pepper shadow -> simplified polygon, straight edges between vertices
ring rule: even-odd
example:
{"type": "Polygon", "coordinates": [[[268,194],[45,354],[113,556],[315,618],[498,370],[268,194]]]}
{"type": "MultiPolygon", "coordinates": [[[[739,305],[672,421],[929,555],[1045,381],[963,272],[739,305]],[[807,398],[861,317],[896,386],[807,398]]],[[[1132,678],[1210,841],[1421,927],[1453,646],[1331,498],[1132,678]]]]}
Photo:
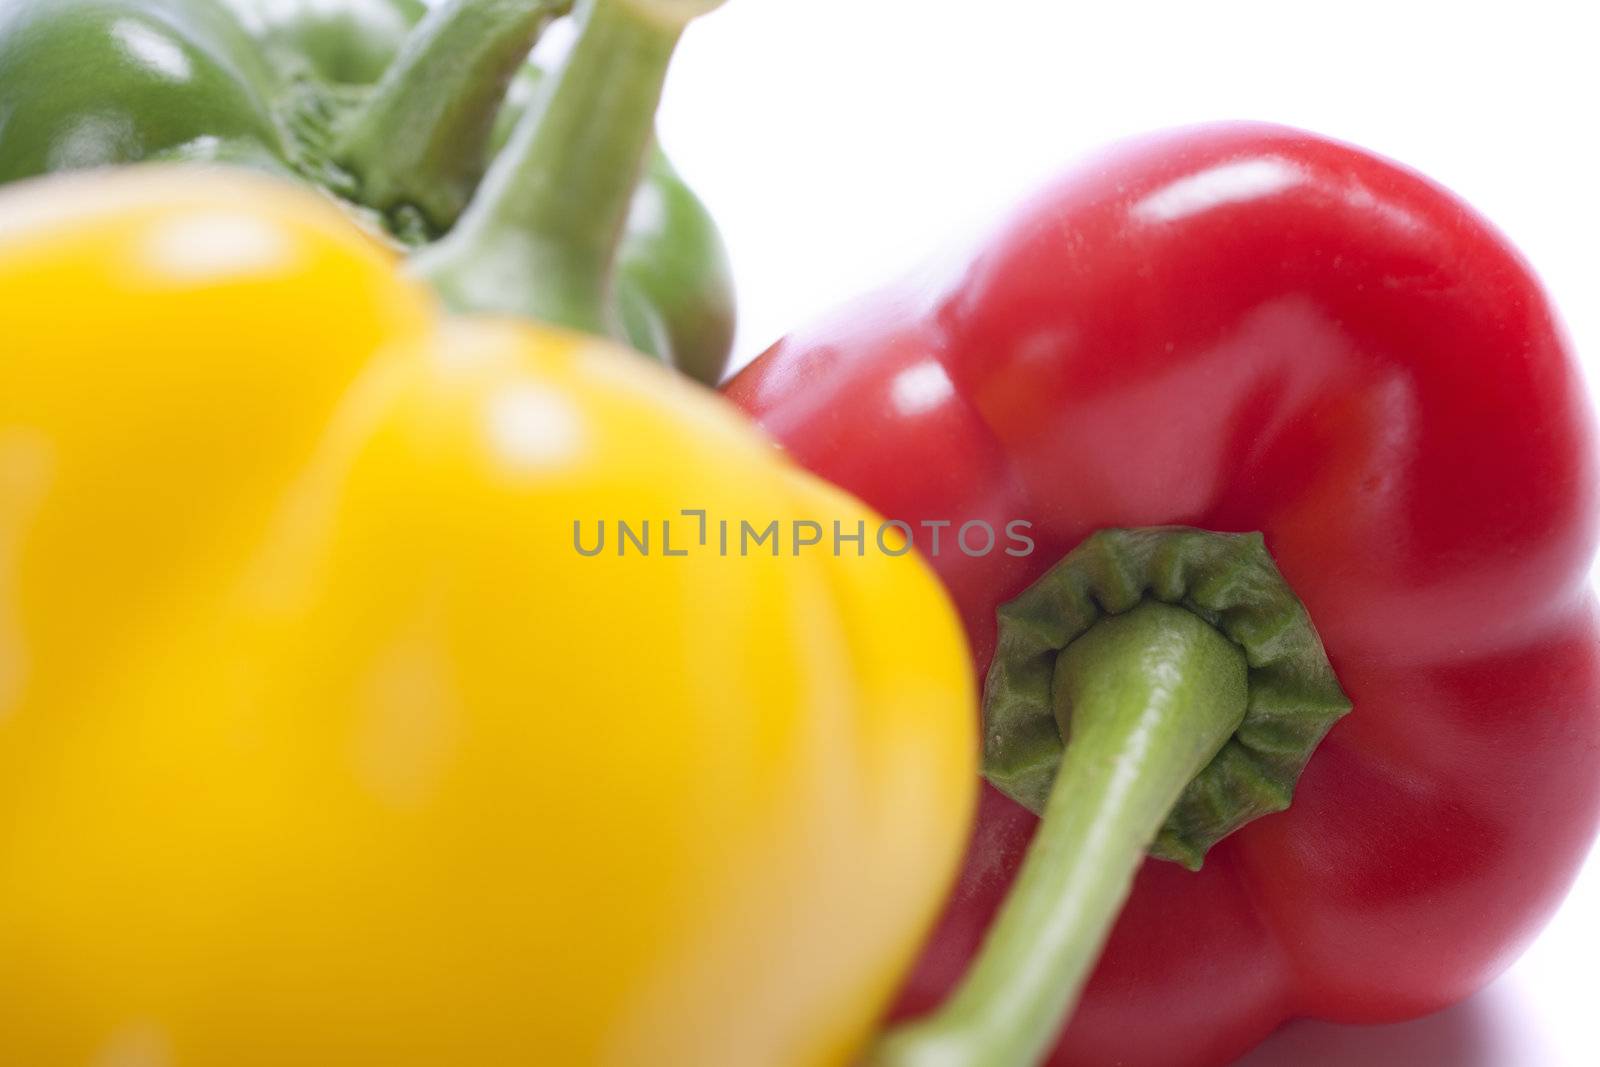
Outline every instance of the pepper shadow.
{"type": "Polygon", "coordinates": [[[1506,1067],[1515,1063],[1516,1019],[1509,1002],[1512,998],[1493,987],[1467,1001],[1425,1018],[1401,1024],[1378,1026],[1353,1026],[1298,1019],[1286,1025],[1238,1062],[1235,1067],[1454,1067],[1506,1067]]]}

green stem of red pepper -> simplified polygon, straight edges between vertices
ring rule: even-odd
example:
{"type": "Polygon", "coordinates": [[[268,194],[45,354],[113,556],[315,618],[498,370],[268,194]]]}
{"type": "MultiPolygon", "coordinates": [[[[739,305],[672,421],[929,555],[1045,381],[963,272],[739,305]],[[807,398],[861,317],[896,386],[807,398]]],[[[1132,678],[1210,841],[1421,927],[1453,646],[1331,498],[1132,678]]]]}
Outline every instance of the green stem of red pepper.
{"type": "Polygon", "coordinates": [[[404,48],[371,95],[341,130],[333,151],[335,162],[356,177],[360,202],[387,214],[400,230],[412,229],[395,215],[415,211],[425,232],[443,233],[453,225],[473,195],[487,165],[491,133],[509,85],[550,21],[570,8],[570,0],[454,0],[433,10],[412,32],[404,48]]]}
{"type": "Polygon", "coordinates": [[[1248,685],[1245,652],[1209,624],[1183,607],[1148,600],[1127,613],[1103,619],[1071,644],[1057,659],[1053,686],[1063,730],[1070,738],[1037,834],[1021,872],[967,978],[940,1012],[887,1034],[866,1061],[874,1067],[1017,1067],[1038,1062],[1053,1043],[1061,1022],[1079,994],[1130,891],[1135,873],[1181,794],[1238,728],[1246,712],[1248,685]]]}
{"type": "Polygon", "coordinates": [[[1089,976],[1147,854],[1198,869],[1210,847],[1250,821],[1287,807],[1300,773],[1328,730],[1350,707],[1306,609],[1279,571],[1260,534],[1219,533],[1182,527],[1102,530],[1088,538],[1015,599],[999,607],[997,644],[984,689],[984,775],[995,787],[1042,818],[1016,882],[965,980],[940,1012],[885,1035],[868,1061],[873,1067],[1026,1067],[1047,1054],[1089,976]]]}
{"type": "Polygon", "coordinates": [[[612,289],[617,251],[648,150],[654,139],[654,118],[672,54],[685,26],[695,17],[720,5],[721,0],[581,0],[577,13],[582,29],[566,64],[544,84],[508,144],[490,168],[473,201],[449,235],[414,260],[414,267],[453,307],[531,317],[599,334],[621,335],[612,289]]]}

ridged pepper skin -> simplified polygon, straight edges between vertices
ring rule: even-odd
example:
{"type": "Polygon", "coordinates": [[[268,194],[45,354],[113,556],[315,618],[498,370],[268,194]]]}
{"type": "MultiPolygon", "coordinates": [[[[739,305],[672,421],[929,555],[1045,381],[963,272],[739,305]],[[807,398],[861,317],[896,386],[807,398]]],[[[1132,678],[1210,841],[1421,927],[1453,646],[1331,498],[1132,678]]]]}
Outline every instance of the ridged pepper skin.
{"type": "Polygon", "coordinates": [[[0,1063],[44,1067],[158,1063],[166,1067],[525,1067],[530,1064],[820,1067],[846,1064],[888,1003],[957,868],[975,793],[972,681],[960,625],[937,579],[914,554],[725,555],[693,545],[693,523],[674,527],[675,555],[605,552],[589,559],[575,549],[573,523],[658,520],[692,507],[731,521],[875,521],[864,506],[792,465],[718,397],[600,341],[512,321],[447,318],[386,250],[319,196],[240,171],[147,168],[50,179],[0,192],[0,698],[0,1063]]]}
{"type": "MultiPolygon", "coordinates": [[[[149,161],[191,160],[236,163],[307,181],[340,196],[370,225],[409,246],[423,245],[448,231],[454,217],[421,218],[411,206],[369,202],[369,191],[342,151],[340,137],[389,71],[427,7],[414,0],[5,0],[0,12],[0,182],[89,167],[149,161]]],[[[735,311],[731,271],[720,233],[704,205],[657,150],[638,181],[637,201],[618,249],[614,280],[621,309],[617,333],[636,347],[711,383],[721,376],[733,342],[735,311]]],[[[514,87],[492,147],[475,138],[465,117],[456,153],[466,159],[492,148],[476,169],[479,174],[499,151],[541,73],[530,65],[514,87]]],[[[516,5],[481,5],[484,26],[515,16],[516,5]]],[[[422,136],[410,125],[392,136],[422,136]]],[[[557,12],[563,5],[553,0],[541,6],[557,12]]]]}
{"type": "MultiPolygon", "coordinates": [[[[880,296],[779,344],[730,385],[729,393],[804,464],[899,520],[1031,520],[1039,551],[1025,560],[945,551],[934,561],[959,603],[982,672],[994,652],[995,612],[1096,529],[1171,525],[1258,532],[1313,618],[1353,708],[1311,759],[1289,811],[1257,821],[1214,848],[1200,873],[1148,860],[1076,1014],[1048,1061],[1057,1067],[1213,1067],[1230,1061],[1292,1015],[1369,1023],[1410,1018],[1462,1000],[1514,960],[1564,895],[1594,837],[1600,809],[1600,632],[1587,576],[1596,541],[1596,456],[1589,401],[1566,335],[1536,277],[1500,234],[1458,199],[1415,173],[1351,146],[1280,127],[1228,123],[1159,134],[1103,153],[1024,204],[948,290],[880,296]]],[[[1037,820],[990,788],[965,873],[899,1007],[908,1016],[935,1005],[964,970],[1008,887],[1037,820]]]]}

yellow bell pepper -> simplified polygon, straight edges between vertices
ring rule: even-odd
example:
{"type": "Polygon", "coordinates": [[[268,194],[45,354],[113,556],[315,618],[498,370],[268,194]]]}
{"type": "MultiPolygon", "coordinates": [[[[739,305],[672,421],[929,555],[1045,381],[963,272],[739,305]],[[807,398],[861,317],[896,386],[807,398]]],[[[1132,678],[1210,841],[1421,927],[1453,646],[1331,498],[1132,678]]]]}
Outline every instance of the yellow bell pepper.
{"type": "Polygon", "coordinates": [[[932,917],[964,844],[974,787],[973,693],[960,628],[934,577],[913,555],[729,552],[688,540],[686,556],[575,552],[574,525],[667,519],[691,508],[734,522],[876,522],[864,506],[795,469],[718,400],[605,343],[526,325],[447,318],[385,251],[313,194],[222,172],[155,168],[37,182],[0,195],[0,1063],[13,1067],[781,1067],[844,1064],[860,1047],[932,917]]]}

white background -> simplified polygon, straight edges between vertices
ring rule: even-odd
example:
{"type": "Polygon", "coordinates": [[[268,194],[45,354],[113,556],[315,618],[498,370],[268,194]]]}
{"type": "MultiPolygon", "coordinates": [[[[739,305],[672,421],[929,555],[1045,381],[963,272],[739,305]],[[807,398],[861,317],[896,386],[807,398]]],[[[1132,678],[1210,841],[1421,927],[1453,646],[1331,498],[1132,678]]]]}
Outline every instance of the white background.
{"type": "MultiPolygon", "coordinates": [[[[732,0],[692,29],[679,56],[660,123],[666,146],[725,226],[742,291],[741,357],[750,358],[787,329],[965,242],[1053,170],[1100,143],[1153,128],[1223,117],[1282,121],[1354,141],[1415,166],[1459,192],[1499,224],[1537,265],[1600,379],[1600,158],[1600,69],[1588,2],[1292,0],[1150,2],[1091,0],[732,0]]],[[[1587,1067],[1600,1062],[1594,1027],[1594,951],[1600,947],[1600,862],[1592,862],[1565,907],[1535,946],[1502,980],[1471,1002],[1436,1017],[1397,1028],[1360,1029],[1296,1023],[1243,1062],[1252,1067],[1587,1067]]]]}

